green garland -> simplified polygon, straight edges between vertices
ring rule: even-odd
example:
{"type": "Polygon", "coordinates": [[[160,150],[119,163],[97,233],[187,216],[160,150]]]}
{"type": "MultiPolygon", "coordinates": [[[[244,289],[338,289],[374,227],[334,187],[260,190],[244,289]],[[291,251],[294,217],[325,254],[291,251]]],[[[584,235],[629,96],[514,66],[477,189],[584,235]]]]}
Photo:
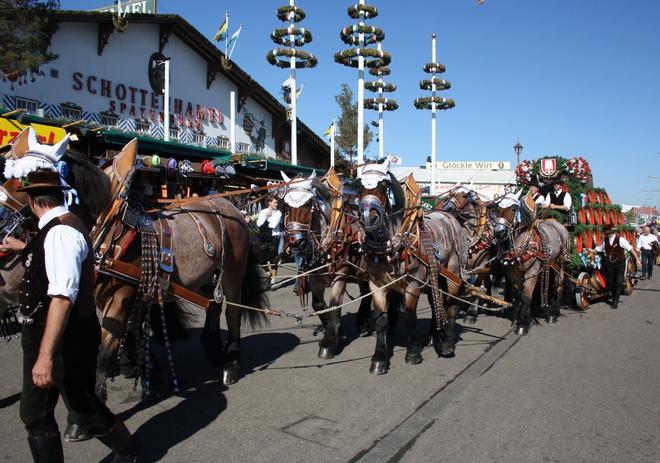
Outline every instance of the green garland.
{"type": "Polygon", "coordinates": [[[425,64],[423,68],[424,72],[429,73],[444,73],[446,69],[444,65],[440,63],[436,63],[430,62],[425,64]]]}
{"type": "Polygon", "coordinates": [[[352,48],[335,53],[334,57],[334,61],[349,67],[357,68],[359,65],[359,57],[361,56],[365,58],[364,63],[367,68],[378,68],[387,66],[391,61],[391,54],[387,52],[368,48],[352,48]]]}
{"type": "Polygon", "coordinates": [[[393,111],[399,108],[398,104],[395,99],[381,98],[365,98],[364,101],[364,108],[372,110],[378,110],[379,103],[383,105],[383,110],[389,111],[393,111]]]}
{"type": "Polygon", "coordinates": [[[363,33],[363,39],[365,45],[383,41],[385,37],[383,30],[377,27],[365,25],[352,25],[346,27],[340,31],[340,37],[343,42],[348,45],[353,46],[359,45],[359,35],[363,33]]]}
{"type": "Polygon", "coordinates": [[[273,42],[283,45],[286,47],[292,47],[290,35],[294,36],[293,46],[299,47],[304,45],[304,44],[312,42],[313,37],[310,31],[303,28],[292,27],[294,28],[283,28],[277,29],[270,35],[273,42]]]}
{"type": "Polygon", "coordinates": [[[455,103],[454,99],[441,97],[436,96],[436,97],[430,96],[432,97],[424,97],[416,98],[414,102],[414,106],[418,109],[432,109],[432,103],[436,103],[436,110],[446,110],[455,107],[455,103]]]}
{"type": "Polygon", "coordinates": [[[296,68],[314,68],[318,63],[317,58],[311,53],[293,48],[278,48],[269,51],[266,58],[270,64],[275,65],[281,68],[286,68],[290,67],[290,62],[287,60],[280,60],[279,57],[285,57],[289,58],[295,56],[296,58],[296,68]]]}
{"type": "Polygon", "coordinates": [[[347,12],[350,17],[354,19],[360,19],[363,17],[365,19],[378,17],[378,9],[374,6],[368,5],[364,5],[356,4],[348,7],[347,12]]]}
{"type": "Polygon", "coordinates": [[[366,89],[373,92],[377,92],[380,88],[384,92],[392,92],[396,91],[396,85],[392,83],[378,82],[365,82],[364,87],[366,89]]]}
{"type": "Polygon", "coordinates": [[[441,91],[443,90],[447,90],[451,88],[451,84],[449,81],[442,79],[437,79],[435,76],[431,79],[420,80],[420,89],[425,90],[433,90],[433,83],[435,83],[435,90],[441,91]]]}
{"type": "Polygon", "coordinates": [[[294,14],[294,18],[293,22],[299,22],[303,20],[306,16],[305,11],[301,8],[297,6],[292,6],[288,5],[277,8],[277,18],[284,22],[289,21],[289,14],[293,12],[294,14]]]}
{"type": "Polygon", "coordinates": [[[390,75],[391,71],[389,67],[385,66],[381,67],[375,68],[369,68],[369,73],[374,76],[379,77],[386,76],[390,75]]]}

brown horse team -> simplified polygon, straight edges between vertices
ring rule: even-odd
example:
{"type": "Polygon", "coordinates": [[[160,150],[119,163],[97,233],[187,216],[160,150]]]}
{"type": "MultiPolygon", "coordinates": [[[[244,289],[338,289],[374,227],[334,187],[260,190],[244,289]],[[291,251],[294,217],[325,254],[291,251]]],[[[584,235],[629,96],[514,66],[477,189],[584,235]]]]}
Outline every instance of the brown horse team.
{"type": "MultiPolygon", "coordinates": [[[[421,207],[421,192],[411,176],[401,182],[389,172],[387,163],[363,165],[357,179],[341,178],[332,170],[322,178],[292,179],[283,176],[288,185],[284,199],[289,211],[285,219],[287,241],[300,272],[310,273],[299,281],[297,291],[302,297],[311,289],[313,310],[318,311],[325,332],[319,347],[319,356],[328,360],[341,352],[341,305],[348,281],[359,283],[362,299],[357,322],[364,331],[370,319],[377,335],[370,371],[375,374],[387,373],[391,354],[388,337],[396,310],[388,310],[400,305],[405,316],[408,344],[405,359],[408,364],[421,364],[423,349],[430,337],[438,356],[453,356],[458,337],[456,322],[460,309],[467,309],[466,323],[476,322],[476,305],[465,307],[467,280],[476,276],[476,285],[491,294],[491,274],[505,279],[508,297],[513,304],[512,317],[518,334],[526,334],[530,327],[532,299],[535,288],[541,287],[541,306],[548,321],[558,320],[568,243],[567,229],[553,220],[536,221],[533,201],[510,193],[495,201],[484,201],[468,189],[459,186],[448,193],[439,210],[424,214],[421,207]],[[417,333],[417,305],[422,292],[427,294],[432,310],[431,333],[417,333]],[[324,303],[326,287],[331,289],[329,306],[324,303]]],[[[254,325],[265,321],[267,278],[259,267],[254,242],[239,210],[223,197],[194,198],[156,210],[144,211],[138,190],[132,187],[138,141],[132,141],[102,170],[69,152],[71,170],[66,180],[79,192],[79,214],[89,223],[99,270],[96,286],[97,303],[103,315],[103,341],[99,357],[98,390],[114,366],[120,347],[129,337],[128,327],[147,321],[151,310],[183,299],[207,309],[202,341],[208,360],[221,369],[224,384],[232,384],[240,378],[240,331],[243,315],[254,325]],[[228,333],[224,349],[220,337],[220,313],[225,304],[228,333]],[[150,252],[150,236],[156,236],[157,252],[150,252]],[[143,298],[147,286],[155,290],[152,298],[143,298]],[[143,230],[150,224],[151,235],[143,230]]],[[[17,288],[24,272],[16,255],[0,256],[0,296],[4,307],[15,304],[17,288]]],[[[18,211],[27,200],[12,189],[12,181],[0,189],[4,215],[18,211]]],[[[20,135],[5,157],[20,157],[25,153],[20,135]]]]}

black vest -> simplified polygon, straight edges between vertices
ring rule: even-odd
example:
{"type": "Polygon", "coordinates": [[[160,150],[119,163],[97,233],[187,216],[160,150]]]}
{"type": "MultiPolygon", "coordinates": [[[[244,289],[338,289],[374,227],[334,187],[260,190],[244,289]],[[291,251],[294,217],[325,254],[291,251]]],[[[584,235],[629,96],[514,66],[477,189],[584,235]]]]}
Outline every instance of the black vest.
{"type": "Polygon", "coordinates": [[[620,245],[620,238],[617,233],[614,238],[613,242],[610,246],[609,237],[605,236],[605,240],[604,247],[607,261],[614,264],[614,263],[619,264],[625,262],[625,254],[624,250],[620,245]]]}
{"type": "Polygon", "coordinates": [[[563,191],[558,195],[554,195],[556,194],[553,190],[550,194],[550,200],[551,204],[562,206],[564,205],[564,200],[566,193],[567,192],[563,191]]]}
{"type": "Polygon", "coordinates": [[[26,270],[19,291],[20,310],[22,315],[34,323],[42,325],[46,323],[48,309],[50,304],[51,298],[47,293],[49,283],[45,265],[45,254],[44,245],[47,234],[54,227],[58,225],[65,225],[70,226],[83,234],[88,246],[88,254],[82,263],[79,292],[71,313],[72,317],[95,315],[95,304],[93,294],[94,275],[93,270],[94,259],[92,247],[84,225],[77,216],[67,213],[50,221],[44,226],[23,250],[22,255],[23,264],[26,270]]]}

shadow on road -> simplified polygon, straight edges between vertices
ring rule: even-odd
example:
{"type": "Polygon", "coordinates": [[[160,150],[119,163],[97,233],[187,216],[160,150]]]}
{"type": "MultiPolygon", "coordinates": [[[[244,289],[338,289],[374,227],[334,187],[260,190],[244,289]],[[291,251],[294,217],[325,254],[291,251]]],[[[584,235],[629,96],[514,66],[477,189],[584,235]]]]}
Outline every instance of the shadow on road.
{"type": "MultiPolygon", "coordinates": [[[[139,427],[134,434],[141,444],[141,456],[140,461],[145,462],[162,461],[166,456],[169,449],[191,437],[214,421],[227,407],[227,400],[222,392],[223,388],[217,381],[198,385],[177,395],[184,399],[172,407],[152,417],[139,427]]],[[[125,420],[137,412],[157,404],[153,402],[142,402],[130,409],[118,415],[120,419],[125,420]]],[[[109,456],[102,461],[107,462],[112,461],[109,456]]]]}

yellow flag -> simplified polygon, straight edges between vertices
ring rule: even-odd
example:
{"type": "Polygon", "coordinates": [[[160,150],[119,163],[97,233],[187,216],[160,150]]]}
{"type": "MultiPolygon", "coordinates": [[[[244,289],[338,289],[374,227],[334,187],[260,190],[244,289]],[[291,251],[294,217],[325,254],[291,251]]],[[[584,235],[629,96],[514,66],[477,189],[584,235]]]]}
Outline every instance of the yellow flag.
{"type": "Polygon", "coordinates": [[[334,123],[330,125],[324,133],[323,136],[330,136],[334,123]]]}
{"type": "Polygon", "coordinates": [[[216,41],[220,41],[225,35],[228,29],[228,17],[227,14],[223,23],[222,23],[217,31],[214,36],[214,40],[216,41]]]}

